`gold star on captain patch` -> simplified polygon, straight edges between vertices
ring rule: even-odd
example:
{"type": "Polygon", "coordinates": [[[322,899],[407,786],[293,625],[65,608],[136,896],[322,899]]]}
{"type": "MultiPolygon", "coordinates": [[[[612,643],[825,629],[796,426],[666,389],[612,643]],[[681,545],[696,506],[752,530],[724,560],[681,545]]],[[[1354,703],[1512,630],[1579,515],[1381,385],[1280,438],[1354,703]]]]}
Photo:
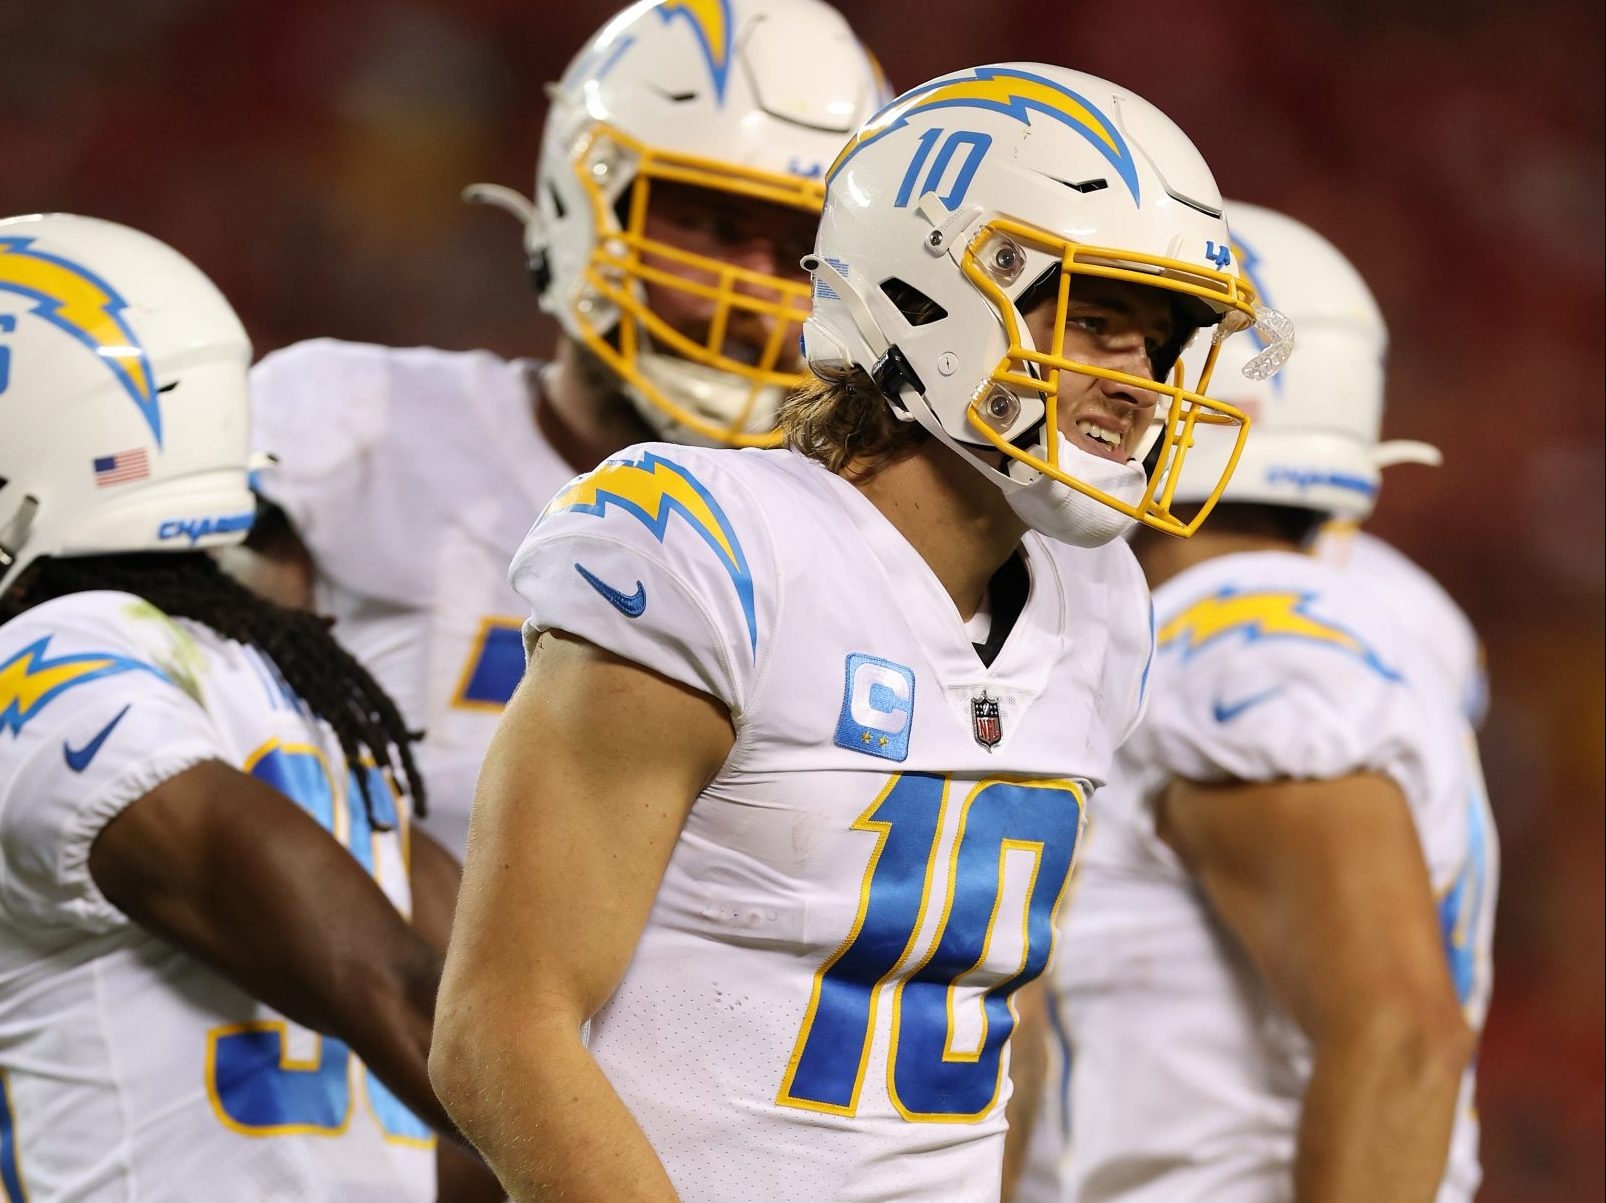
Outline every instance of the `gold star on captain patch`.
{"type": "Polygon", "coordinates": [[[872,736],[871,732],[865,731],[862,735],[862,743],[868,744],[871,742],[872,736]]]}
{"type": "Polygon", "coordinates": [[[881,736],[879,739],[879,745],[882,747],[886,747],[889,741],[887,737],[881,736]]]}

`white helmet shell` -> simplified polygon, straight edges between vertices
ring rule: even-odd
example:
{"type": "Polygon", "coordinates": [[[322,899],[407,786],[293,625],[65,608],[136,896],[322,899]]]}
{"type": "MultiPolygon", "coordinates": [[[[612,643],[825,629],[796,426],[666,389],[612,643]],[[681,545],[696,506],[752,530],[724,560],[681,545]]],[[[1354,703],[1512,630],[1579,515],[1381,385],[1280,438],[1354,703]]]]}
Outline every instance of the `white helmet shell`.
{"type": "MultiPolygon", "coordinates": [[[[1295,219],[1260,206],[1229,201],[1228,212],[1240,267],[1251,279],[1262,302],[1289,316],[1298,328],[1298,347],[1283,370],[1266,380],[1245,377],[1242,367],[1260,349],[1257,332],[1222,347],[1214,377],[1216,395],[1249,413],[1255,425],[1222,500],[1308,508],[1358,522],[1371,512],[1378,492],[1381,466],[1401,461],[1437,462],[1437,452],[1423,444],[1402,442],[1380,444],[1388,334],[1380,308],[1359,272],[1328,240],[1295,219]]],[[[1215,471],[1231,451],[1230,441],[1214,430],[1202,429],[1180,475],[1175,496],[1179,502],[1204,500],[1215,471]]],[[[1184,359],[1196,359],[1201,350],[1192,347],[1184,359]]]]}
{"type": "Polygon", "coordinates": [[[64,213],[0,219],[0,592],[36,557],[224,546],[244,539],[255,509],[248,483],[249,432],[246,377],[252,349],[240,321],[213,283],[182,255],[150,236],[114,223],[64,213]]]}
{"type": "MultiPolygon", "coordinates": [[[[643,230],[652,184],[667,180],[817,214],[824,195],[824,172],[850,133],[889,97],[880,69],[836,10],[818,0],[645,0],[620,12],[579,52],[551,93],[532,203],[524,206],[526,248],[545,308],[569,335],[606,362],[645,417],[662,436],[680,442],[775,445],[778,400],[803,378],[794,359],[798,326],[808,313],[810,287],[800,278],[750,271],[648,238],[643,230]],[[649,301],[649,285],[713,301],[716,306],[706,338],[690,336],[656,314],[649,301]],[[723,332],[732,313],[756,314],[770,324],[767,344],[742,355],[727,354],[723,332]]],[[[501,191],[479,195],[507,203],[501,191]]]]}
{"type": "Polygon", "coordinates": [[[1061,275],[1056,330],[1063,326],[1068,280],[1080,273],[1171,291],[1184,329],[1215,324],[1234,332],[1257,320],[1254,295],[1233,267],[1221,199],[1209,168],[1186,135],[1152,104],[1112,83],[1083,73],[1036,63],[1007,63],[955,72],[905,93],[862,128],[832,166],[815,259],[815,307],[804,333],[808,362],[827,377],[852,365],[871,375],[906,414],[955,447],[994,448],[1008,456],[1004,470],[970,457],[1007,494],[1040,485],[1039,476],[1161,529],[1185,535],[1197,526],[1172,517],[1164,483],[1188,446],[1188,432],[1199,419],[1219,421],[1241,438],[1241,416],[1206,397],[1207,369],[1190,383],[1122,377],[1035,346],[1015,303],[1057,268],[1061,275]],[[1054,380],[1060,372],[1116,379],[1162,396],[1154,472],[1132,497],[1101,486],[1083,464],[1061,463],[1054,380]]]}

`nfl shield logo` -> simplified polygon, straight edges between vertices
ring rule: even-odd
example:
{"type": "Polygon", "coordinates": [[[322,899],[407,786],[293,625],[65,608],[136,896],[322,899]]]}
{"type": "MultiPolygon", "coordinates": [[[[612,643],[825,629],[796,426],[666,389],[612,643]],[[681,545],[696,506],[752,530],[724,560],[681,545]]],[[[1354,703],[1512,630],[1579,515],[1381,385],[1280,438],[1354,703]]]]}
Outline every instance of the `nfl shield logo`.
{"type": "Polygon", "coordinates": [[[1002,735],[1001,719],[998,700],[990,697],[986,692],[972,699],[973,734],[978,743],[989,751],[1000,742],[1002,735]]]}

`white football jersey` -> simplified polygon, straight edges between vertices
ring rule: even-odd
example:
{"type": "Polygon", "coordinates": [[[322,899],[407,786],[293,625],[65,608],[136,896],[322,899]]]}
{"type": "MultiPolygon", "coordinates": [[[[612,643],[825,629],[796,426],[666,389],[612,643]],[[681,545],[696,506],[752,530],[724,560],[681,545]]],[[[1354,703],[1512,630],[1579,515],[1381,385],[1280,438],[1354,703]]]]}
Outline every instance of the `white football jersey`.
{"type": "Polygon", "coordinates": [[[502,708],[522,675],[524,661],[519,632],[525,608],[507,582],[507,567],[535,515],[574,474],[536,428],[532,403],[534,362],[503,360],[489,353],[389,348],[316,339],[268,355],[252,370],[253,449],[274,453],[278,462],[259,476],[258,490],[285,511],[315,560],[317,608],[337,619],[333,634],[367,667],[397,703],[411,730],[425,732],[415,752],[430,804],[423,828],[462,859],[476,774],[502,708]]]}
{"type": "Polygon", "coordinates": [[[1414,640],[1436,659],[1463,705],[1464,712],[1474,727],[1481,727],[1488,706],[1488,685],[1483,647],[1470,620],[1439,582],[1392,545],[1350,524],[1332,522],[1323,528],[1316,544],[1316,555],[1354,576],[1361,586],[1393,609],[1414,640]]]}
{"type": "Polygon", "coordinates": [[[377,771],[369,769],[376,827],[328,727],[311,719],[268,658],[195,622],[171,619],[129,594],[91,591],[45,602],[0,627],[0,1193],[15,1200],[135,1203],[175,1200],[421,1201],[434,1198],[434,1136],[339,1042],[300,1028],[166,941],[137,926],[99,892],[86,865],[93,840],[127,806],[196,762],[220,759],[284,791],[346,845],[405,914],[410,904],[405,847],[407,823],[377,771]]]}
{"type": "Polygon", "coordinates": [[[1115,747],[1139,717],[1152,638],[1146,586],[1123,543],[1091,551],[1056,547],[1032,533],[1023,542],[1030,586],[1024,608],[990,669],[983,666],[950,598],[921,557],[856,488],[792,451],[715,451],[655,444],[628,449],[556,497],[513,562],[512,580],[533,608],[528,633],[559,627],[717,699],[729,708],[738,737],[722,771],[692,806],[626,978],[590,1024],[590,1048],[642,1126],[685,1203],[879,1203],[890,1200],[990,1201],[999,1195],[1012,992],[1045,968],[1088,793],[1108,776],[1115,747]]]}
{"type": "MultiPolygon", "coordinates": [[[[1263,552],[1219,557],[1181,574],[1156,591],[1158,644],[1147,717],[1120,754],[1112,782],[1099,796],[1054,970],[1073,1051],[1066,1199],[1084,1203],[1282,1203],[1292,1197],[1291,1173],[1302,1094],[1311,1069],[1310,1043],[1264,985],[1155,828],[1157,801],[1169,781],[1327,779],[1363,771],[1387,775],[1409,804],[1438,902],[1446,955],[1469,1022],[1481,1028],[1490,989],[1490,945],[1498,874],[1496,838],[1470,727],[1430,648],[1358,579],[1308,555],[1263,552]]],[[[1467,1070],[1440,1202],[1469,1200],[1480,1178],[1471,1069],[1467,1070]]]]}

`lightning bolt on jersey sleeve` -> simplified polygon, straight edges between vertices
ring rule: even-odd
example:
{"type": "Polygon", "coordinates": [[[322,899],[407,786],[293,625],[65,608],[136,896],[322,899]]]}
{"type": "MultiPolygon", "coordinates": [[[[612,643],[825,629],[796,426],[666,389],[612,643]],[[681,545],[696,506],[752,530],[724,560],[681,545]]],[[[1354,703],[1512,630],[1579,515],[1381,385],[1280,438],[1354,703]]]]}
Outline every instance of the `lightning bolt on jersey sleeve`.
{"type": "Polygon", "coordinates": [[[1366,771],[1388,774],[1411,796],[1421,792],[1420,742],[1411,730],[1420,701],[1417,684],[1407,676],[1405,657],[1383,629],[1355,605],[1352,592],[1332,584],[1322,565],[1289,555],[1296,572],[1265,574],[1261,583],[1230,577],[1235,557],[1226,557],[1190,574],[1186,593],[1170,591],[1159,620],[1157,657],[1171,694],[1165,706],[1154,706],[1140,738],[1144,750],[1174,776],[1196,780],[1326,779],[1366,771]]]}
{"type": "Polygon", "coordinates": [[[776,606],[765,523],[743,492],[707,452],[650,443],[627,450],[572,483],[551,502],[514,559],[509,579],[532,606],[525,641],[544,629],[562,629],[725,703],[739,724],[759,672],[776,606]]]}
{"type": "Polygon", "coordinates": [[[129,922],[97,889],[87,869],[89,849],[99,832],[129,804],[191,765],[222,753],[217,730],[197,699],[185,690],[181,667],[158,646],[165,622],[149,622],[152,639],[130,638],[129,615],[153,611],[141,600],[124,594],[84,593],[43,604],[0,628],[0,903],[16,920],[45,925],[67,925],[98,933],[129,922]]]}

